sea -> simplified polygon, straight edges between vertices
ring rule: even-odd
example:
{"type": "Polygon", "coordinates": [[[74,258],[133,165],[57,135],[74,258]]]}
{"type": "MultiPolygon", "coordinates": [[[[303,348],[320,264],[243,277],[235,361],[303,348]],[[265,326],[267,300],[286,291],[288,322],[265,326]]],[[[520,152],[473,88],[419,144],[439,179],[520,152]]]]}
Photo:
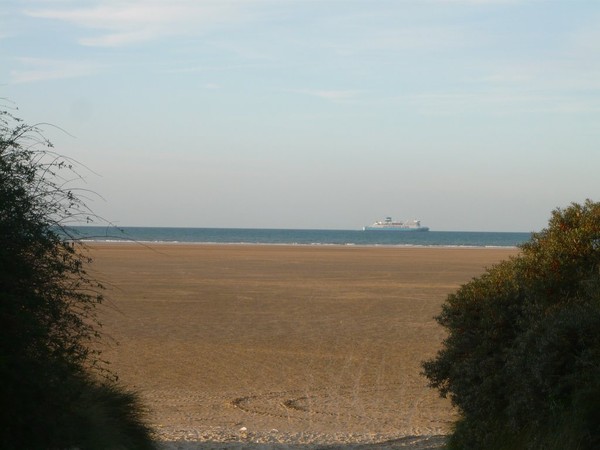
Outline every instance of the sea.
{"type": "Polygon", "coordinates": [[[70,228],[70,234],[84,241],[161,243],[241,244],[297,245],[370,246],[423,247],[515,247],[531,239],[531,233],[521,232],[506,232],[414,231],[379,231],[345,230],[293,229],[215,228],[138,227],[121,227],[79,226],[70,228]]]}

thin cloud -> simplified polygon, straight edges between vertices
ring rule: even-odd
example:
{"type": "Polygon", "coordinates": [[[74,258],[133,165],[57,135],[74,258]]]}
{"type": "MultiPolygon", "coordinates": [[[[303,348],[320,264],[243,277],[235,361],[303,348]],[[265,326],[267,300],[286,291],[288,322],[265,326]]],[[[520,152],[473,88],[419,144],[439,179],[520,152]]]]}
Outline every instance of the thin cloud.
{"type": "Polygon", "coordinates": [[[89,46],[116,47],[154,40],[166,36],[174,35],[197,34],[216,25],[242,20],[245,3],[182,1],[146,1],[126,2],[106,1],[96,2],[94,6],[69,8],[36,8],[24,10],[24,14],[36,18],[63,21],[87,30],[98,31],[98,35],[79,38],[79,44],[89,46]]]}
{"type": "Polygon", "coordinates": [[[367,41],[369,47],[380,50],[409,49],[425,50],[434,49],[445,49],[458,46],[464,46],[471,43],[471,38],[465,35],[465,31],[458,27],[449,27],[439,26],[437,27],[412,27],[396,30],[389,30],[381,31],[377,33],[367,41]]]}
{"type": "Polygon", "coordinates": [[[154,34],[146,29],[138,32],[127,32],[106,34],[97,37],[85,38],[80,38],[79,43],[85,46],[110,47],[115,47],[139,43],[145,42],[154,38],[154,34]]]}
{"type": "Polygon", "coordinates": [[[597,60],[598,55],[600,55],[600,15],[591,18],[589,24],[576,30],[569,36],[567,38],[565,45],[569,52],[574,55],[579,57],[588,59],[593,56],[594,60],[597,60]]]}
{"type": "Polygon", "coordinates": [[[83,77],[92,75],[96,73],[100,70],[100,66],[94,63],[83,61],[76,61],[58,60],[35,58],[17,58],[23,68],[14,70],[10,73],[12,83],[17,84],[53,80],[83,77]]]}
{"type": "Polygon", "coordinates": [[[592,99],[582,98],[568,95],[524,92],[505,90],[492,90],[483,92],[458,92],[436,93],[424,93],[406,96],[398,99],[402,102],[421,115],[439,115],[443,116],[450,115],[454,116],[464,114],[484,114],[499,115],[529,113],[577,114],[586,113],[595,113],[600,112],[600,105],[592,99]]]}
{"type": "Polygon", "coordinates": [[[563,95],[573,95],[585,91],[591,93],[600,89],[600,66],[591,52],[583,55],[579,55],[573,52],[562,53],[551,59],[523,61],[515,61],[509,64],[504,64],[497,63],[495,68],[490,64],[488,70],[488,74],[482,77],[471,80],[477,83],[483,83],[494,88],[520,88],[518,89],[559,93],[563,95]]]}
{"type": "Polygon", "coordinates": [[[320,98],[325,100],[334,101],[345,101],[355,99],[360,92],[356,90],[322,90],[302,89],[300,90],[289,90],[289,92],[304,94],[311,96],[320,98]]]}

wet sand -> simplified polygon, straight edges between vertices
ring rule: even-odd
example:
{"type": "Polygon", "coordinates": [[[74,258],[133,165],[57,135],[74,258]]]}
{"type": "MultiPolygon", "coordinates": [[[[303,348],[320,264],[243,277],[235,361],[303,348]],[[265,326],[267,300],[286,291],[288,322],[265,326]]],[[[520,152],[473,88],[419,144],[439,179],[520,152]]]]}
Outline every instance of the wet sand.
{"type": "Polygon", "coordinates": [[[107,300],[100,310],[104,333],[115,341],[103,350],[122,383],[139,391],[148,411],[149,420],[163,439],[173,441],[164,448],[308,448],[315,445],[354,448],[439,448],[454,416],[448,400],[440,399],[421,374],[420,362],[435,355],[445,334],[433,319],[447,295],[494,264],[516,253],[516,249],[409,248],[249,245],[144,245],[127,243],[90,245],[90,254],[94,259],[91,272],[107,286],[107,300]]]}

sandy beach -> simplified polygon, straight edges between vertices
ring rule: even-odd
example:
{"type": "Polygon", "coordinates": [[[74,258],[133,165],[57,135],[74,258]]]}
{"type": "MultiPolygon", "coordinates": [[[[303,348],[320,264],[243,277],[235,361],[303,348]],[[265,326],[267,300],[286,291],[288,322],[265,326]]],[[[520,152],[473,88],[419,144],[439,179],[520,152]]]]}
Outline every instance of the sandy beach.
{"type": "Polygon", "coordinates": [[[94,260],[90,272],[107,286],[106,299],[99,312],[108,343],[103,354],[124,385],[139,391],[164,449],[221,448],[288,449],[329,448],[376,449],[396,448],[439,449],[455,415],[448,401],[438,397],[421,374],[420,362],[434,355],[445,333],[433,319],[447,295],[488,267],[516,253],[516,249],[415,248],[251,245],[156,245],[96,243],[88,248],[94,260]]]}

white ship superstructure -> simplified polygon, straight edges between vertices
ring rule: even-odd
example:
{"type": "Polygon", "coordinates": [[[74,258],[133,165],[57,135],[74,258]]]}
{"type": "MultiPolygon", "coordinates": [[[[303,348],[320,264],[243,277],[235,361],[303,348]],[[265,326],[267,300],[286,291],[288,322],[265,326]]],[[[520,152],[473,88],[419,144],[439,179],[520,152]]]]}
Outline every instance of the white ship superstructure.
{"type": "Polygon", "coordinates": [[[401,231],[429,231],[429,228],[425,226],[422,226],[419,220],[411,220],[404,222],[397,222],[393,221],[392,217],[386,217],[385,220],[378,221],[369,226],[366,226],[362,229],[367,231],[372,230],[378,230],[401,231]]]}

